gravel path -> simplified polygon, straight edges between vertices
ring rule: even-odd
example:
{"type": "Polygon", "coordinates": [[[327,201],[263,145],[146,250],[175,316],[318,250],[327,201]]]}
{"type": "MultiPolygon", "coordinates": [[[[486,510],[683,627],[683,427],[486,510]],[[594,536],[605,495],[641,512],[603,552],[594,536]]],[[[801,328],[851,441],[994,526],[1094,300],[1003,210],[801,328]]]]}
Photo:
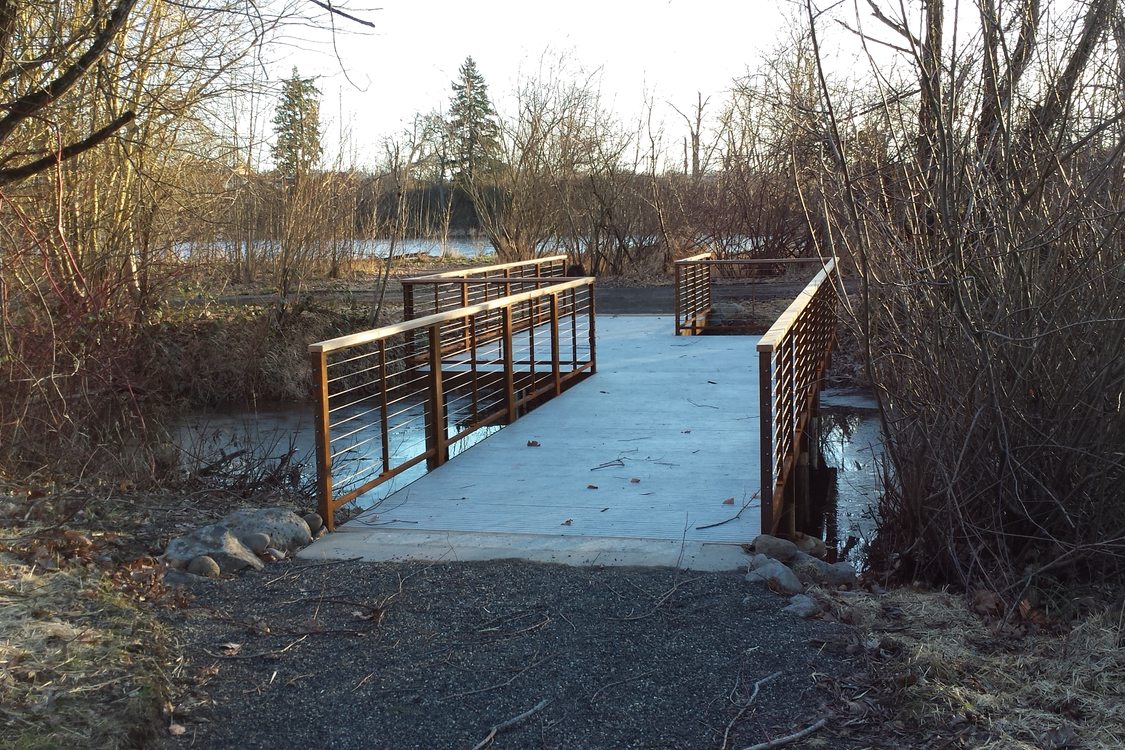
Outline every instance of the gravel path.
{"type": "MultiPolygon", "coordinates": [[[[844,667],[822,647],[846,634],[844,627],[781,614],[785,600],[730,573],[701,575],[668,569],[576,568],[511,561],[479,563],[397,564],[286,562],[234,580],[193,584],[194,602],[168,613],[168,623],[186,655],[176,671],[176,723],[187,731],[164,741],[165,748],[317,748],[472,749],[488,736],[490,728],[549,701],[528,718],[496,734],[491,748],[721,749],[729,726],[728,748],[741,748],[795,731],[827,714],[814,674],[839,675],[844,667]],[[776,673],[746,709],[755,682],[776,673]]],[[[793,743],[790,748],[824,746],[814,735],[811,744],[793,743]]]]}

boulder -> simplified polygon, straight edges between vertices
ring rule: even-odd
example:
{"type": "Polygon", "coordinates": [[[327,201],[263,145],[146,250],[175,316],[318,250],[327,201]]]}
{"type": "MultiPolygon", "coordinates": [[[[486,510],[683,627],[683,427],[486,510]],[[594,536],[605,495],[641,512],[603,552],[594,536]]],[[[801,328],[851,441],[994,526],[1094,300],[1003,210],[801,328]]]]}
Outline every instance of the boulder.
{"type": "Polygon", "coordinates": [[[806,584],[815,584],[832,587],[846,586],[853,587],[858,584],[855,570],[849,563],[839,563],[831,564],[803,552],[798,552],[790,561],[789,565],[800,580],[806,584]]]}
{"type": "Polygon", "coordinates": [[[168,586],[179,585],[188,585],[197,583],[203,580],[200,576],[181,570],[174,568],[168,568],[164,573],[164,584],[168,586]]]}
{"type": "Polygon", "coordinates": [[[796,545],[791,541],[768,535],[760,535],[752,541],[751,548],[754,552],[785,563],[789,562],[799,551],[796,545]]]}
{"type": "Polygon", "coordinates": [[[218,578],[221,574],[220,566],[213,558],[207,555],[201,555],[192,559],[187,565],[186,572],[192,575],[210,578],[218,578]]]}
{"type": "Polygon", "coordinates": [[[781,610],[784,612],[790,613],[805,619],[813,617],[820,613],[821,609],[818,603],[810,596],[803,594],[796,594],[789,599],[789,604],[781,610]]]}
{"type": "Polygon", "coordinates": [[[163,557],[172,568],[184,569],[196,558],[206,556],[212,559],[224,574],[234,573],[250,567],[258,571],[265,566],[250,549],[243,544],[224,524],[212,524],[195,530],[186,535],[172,539],[163,557]]]}
{"type": "Polygon", "coordinates": [[[799,551],[806,553],[822,560],[827,557],[827,550],[825,542],[819,538],[799,532],[798,531],[793,541],[794,541],[799,551]]]}
{"type": "Polygon", "coordinates": [[[288,553],[308,545],[311,541],[311,535],[308,524],[294,512],[283,508],[247,508],[234,511],[223,518],[219,523],[228,528],[238,539],[244,540],[251,534],[268,534],[270,541],[270,546],[288,553]]]}
{"type": "Polygon", "coordinates": [[[761,582],[769,588],[779,593],[794,594],[803,592],[803,586],[793,571],[777,560],[773,560],[769,563],[749,572],[746,576],[746,580],[752,583],[761,582]]]}
{"type": "Polygon", "coordinates": [[[261,555],[271,546],[271,540],[269,535],[264,533],[259,532],[257,533],[249,534],[241,538],[241,541],[256,554],[261,555]]]}
{"type": "Polygon", "coordinates": [[[319,514],[314,512],[311,512],[303,514],[301,518],[305,521],[309,528],[310,534],[315,538],[324,526],[323,520],[319,514]]]}
{"type": "Polygon", "coordinates": [[[754,555],[751,559],[748,569],[750,572],[766,565],[773,561],[770,557],[760,553],[754,555]]]}

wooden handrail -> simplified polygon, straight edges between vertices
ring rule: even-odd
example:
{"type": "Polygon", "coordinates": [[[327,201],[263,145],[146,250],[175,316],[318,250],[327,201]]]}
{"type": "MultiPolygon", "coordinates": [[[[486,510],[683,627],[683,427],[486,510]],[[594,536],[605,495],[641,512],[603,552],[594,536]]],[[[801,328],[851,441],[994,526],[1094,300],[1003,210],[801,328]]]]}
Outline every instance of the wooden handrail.
{"type": "MultiPolygon", "coordinates": [[[[483,428],[509,422],[596,371],[594,279],[581,278],[309,345],[316,403],[318,507],[330,531],[334,527],[336,510],[379,485],[423,464],[433,470],[449,459],[457,443],[483,428]],[[390,451],[390,434],[404,436],[421,427],[425,447],[407,440],[402,448],[390,451]],[[337,481],[344,467],[357,469],[337,481]]],[[[527,281],[535,278],[513,277],[512,281],[527,281]]]]}
{"type": "Polygon", "coordinates": [[[450,310],[382,327],[319,342],[309,345],[308,352],[316,354],[324,354],[341,349],[373,342],[382,338],[498,309],[552,293],[560,292],[592,284],[593,278],[578,278],[542,289],[534,290],[450,310]]]}
{"type": "Polygon", "coordinates": [[[835,260],[831,258],[824,262],[824,267],[813,278],[771,326],[759,341],[756,348],[760,352],[773,352],[784,336],[788,334],[794,323],[813,299],[818,289],[835,269],[835,260]]]}
{"type": "MultiPolygon", "coordinates": [[[[793,509],[795,493],[792,477],[802,454],[815,449],[810,436],[810,425],[816,416],[819,393],[835,342],[837,319],[837,295],[830,277],[835,268],[835,259],[829,259],[759,341],[756,348],[759,356],[760,465],[761,477],[761,528],[764,533],[777,533],[787,509],[793,509]]],[[[795,530],[794,515],[790,512],[788,533],[795,530]]]]}
{"type": "Polygon", "coordinates": [[[411,281],[428,279],[433,280],[463,277],[467,274],[473,274],[481,272],[502,270],[524,266],[543,265],[556,261],[566,261],[568,256],[563,254],[529,260],[504,263],[467,269],[455,270],[406,279],[401,281],[411,281]]]}

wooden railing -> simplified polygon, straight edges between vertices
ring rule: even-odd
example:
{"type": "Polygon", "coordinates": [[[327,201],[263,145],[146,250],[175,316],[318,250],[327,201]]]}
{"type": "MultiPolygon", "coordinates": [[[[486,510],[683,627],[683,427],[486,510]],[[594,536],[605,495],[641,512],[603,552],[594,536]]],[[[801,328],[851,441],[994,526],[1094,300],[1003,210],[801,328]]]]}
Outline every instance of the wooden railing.
{"type": "Polygon", "coordinates": [[[713,306],[712,285],[720,278],[748,279],[749,274],[757,274],[796,265],[823,264],[820,258],[716,258],[714,253],[704,253],[679,260],[674,263],[675,281],[675,335],[695,335],[707,332],[721,332],[726,326],[714,322],[712,318],[713,306]]]}
{"type": "Polygon", "coordinates": [[[405,320],[471,305],[537,288],[543,285],[542,279],[559,279],[566,275],[568,255],[557,255],[530,260],[486,266],[465,270],[457,270],[401,280],[405,320]]]}
{"type": "Polygon", "coordinates": [[[513,422],[522,412],[556,395],[596,369],[594,280],[585,277],[310,345],[309,352],[315,382],[318,490],[319,509],[329,529],[334,528],[335,512],[343,505],[422,462],[431,470],[449,459],[451,446],[485,427],[513,422]]]}
{"type": "Polygon", "coordinates": [[[838,295],[832,277],[836,262],[830,259],[758,342],[760,399],[762,533],[778,532],[785,512],[793,507],[794,484],[791,479],[801,454],[810,450],[810,422],[816,415],[821,384],[836,340],[838,295]]]}
{"type": "Polygon", "coordinates": [[[700,333],[704,330],[711,312],[711,264],[706,262],[713,259],[714,253],[704,253],[676,261],[674,265],[675,287],[675,335],[692,335],[700,333]]]}

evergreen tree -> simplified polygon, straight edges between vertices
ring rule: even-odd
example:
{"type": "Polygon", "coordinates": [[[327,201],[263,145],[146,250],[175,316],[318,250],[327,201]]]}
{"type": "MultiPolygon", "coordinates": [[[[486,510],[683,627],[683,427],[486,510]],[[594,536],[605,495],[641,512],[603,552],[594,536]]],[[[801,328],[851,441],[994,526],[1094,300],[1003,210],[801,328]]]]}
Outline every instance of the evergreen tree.
{"type": "Polygon", "coordinates": [[[463,187],[471,185],[473,181],[493,170],[496,164],[499,151],[499,126],[496,120],[496,113],[488,97],[487,86],[472,57],[467,57],[459,70],[459,78],[452,83],[453,95],[451,99],[449,118],[449,128],[451,140],[451,172],[456,184],[463,187]]]}
{"type": "Polygon", "coordinates": [[[301,78],[294,66],[291,76],[284,81],[281,98],[273,120],[276,140],[271,151],[277,170],[287,181],[294,183],[305,178],[316,165],[322,153],[319,107],[320,92],[311,78],[301,78]]]}

